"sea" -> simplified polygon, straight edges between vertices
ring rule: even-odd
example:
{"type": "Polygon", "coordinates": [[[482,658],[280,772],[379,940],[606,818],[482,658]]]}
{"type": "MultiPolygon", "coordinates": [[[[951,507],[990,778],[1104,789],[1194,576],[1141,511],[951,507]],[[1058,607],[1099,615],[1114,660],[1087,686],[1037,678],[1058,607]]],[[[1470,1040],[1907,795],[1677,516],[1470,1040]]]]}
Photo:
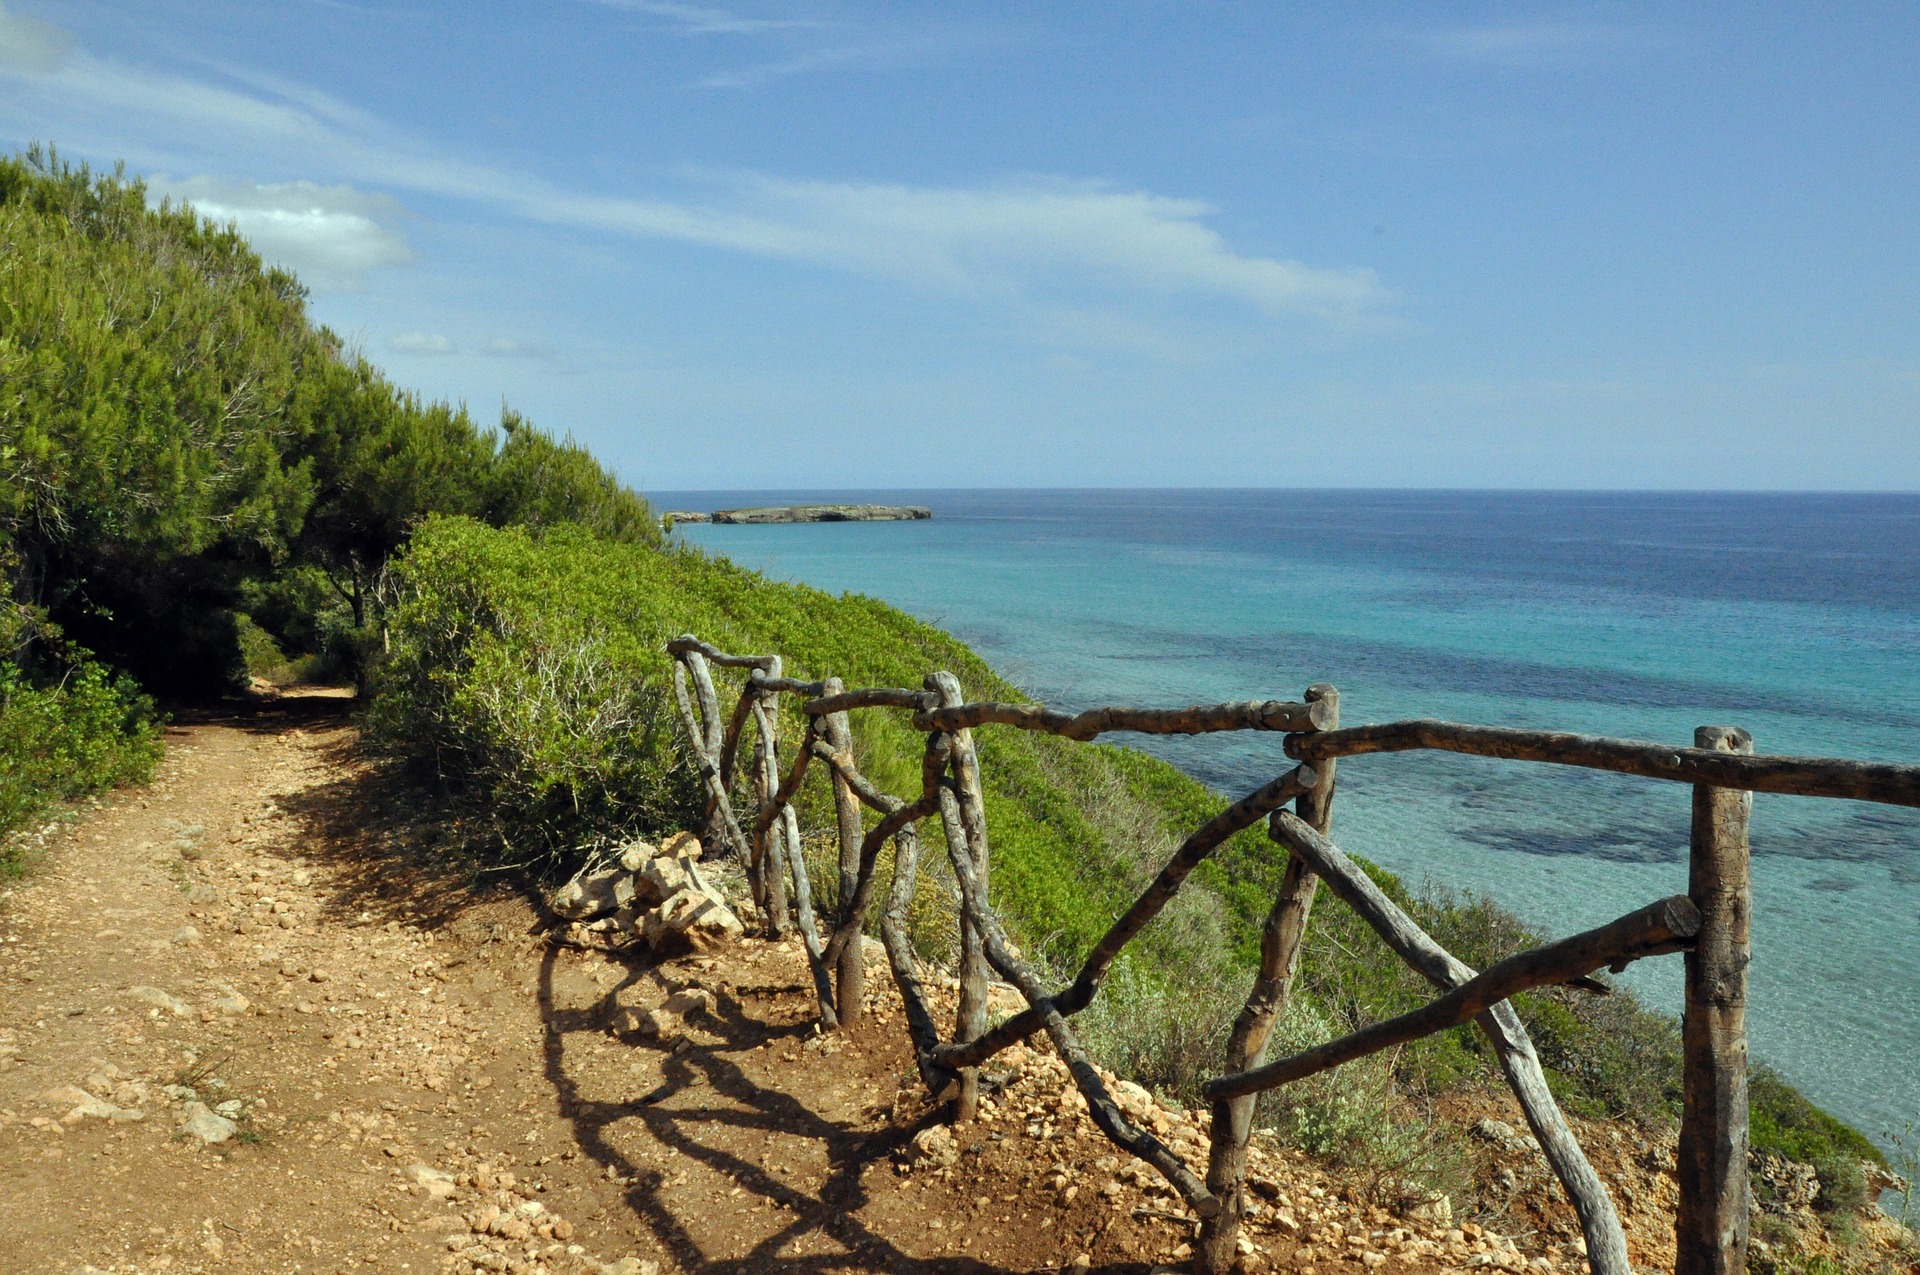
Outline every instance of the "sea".
{"type": "MultiPolygon", "coordinates": [[[[1689,745],[1697,724],[1743,725],[1760,751],[1920,763],[1920,495],[1287,490],[1027,490],[654,492],[657,510],[834,501],[927,504],[930,522],[687,527],[675,534],[774,577],[877,597],[959,635],[1038,700],[1069,710],[1100,704],[1173,705],[1251,698],[1294,698],[1315,681],[1339,687],[1343,725],[1416,717],[1587,732],[1689,745]]],[[[1920,810],[1760,793],[1753,811],[1755,913],[1748,1021],[1753,1054],[1883,1145],[1920,1117],[1920,810]]],[[[1588,928],[1685,887],[1690,793],[1680,784],[1427,752],[1343,760],[1333,838],[1422,888],[1487,894],[1551,938],[1588,928]]],[[[1163,757],[1228,796],[1248,792],[1290,765],[1272,735],[1116,739],[1163,757]]],[[[1622,980],[1651,1005],[1679,1012],[1680,958],[1641,961],[1622,980]]]]}

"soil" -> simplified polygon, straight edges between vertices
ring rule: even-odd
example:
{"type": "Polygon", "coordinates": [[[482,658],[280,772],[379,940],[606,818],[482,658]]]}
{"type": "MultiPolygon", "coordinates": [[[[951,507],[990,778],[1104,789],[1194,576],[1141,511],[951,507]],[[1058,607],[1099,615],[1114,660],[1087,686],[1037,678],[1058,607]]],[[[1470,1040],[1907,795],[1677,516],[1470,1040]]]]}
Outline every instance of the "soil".
{"type": "MultiPolygon", "coordinates": [[[[1184,1258],[1194,1225],[1160,1180],[1098,1137],[1056,1059],[1022,1047],[1008,1053],[981,1121],[947,1132],[924,1104],[890,990],[880,986],[860,1027],[824,1038],[815,1029],[803,956],[795,945],[755,941],[667,962],[564,947],[538,897],[463,863],[461,830],[358,756],[344,696],[301,692],[185,719],[169,729],[166,760],[150,788],[120,792],[47,827],[36,871],[0,898],[0,1188],[8,1202],[0,1272],[472,1272],[564,1273],[1144,1271],[1184,1258]],[[713,1009],[645,1040],[611,1030],[690,986],[712,994],[713,1009]]],[[[1299,1155],[1270,1147],[1255,1151],[1256,1212],[1243,1267],[1315,1272],[1578,1266],[1566,1206],[1533,1201],[1525,1253],[1489,1230],[1394,1217],[1299,1155]]],[[[1138,1113],[1177,1148],[1198,1153],[1196,1119],[1142,1098],[1138,1113]]]]}

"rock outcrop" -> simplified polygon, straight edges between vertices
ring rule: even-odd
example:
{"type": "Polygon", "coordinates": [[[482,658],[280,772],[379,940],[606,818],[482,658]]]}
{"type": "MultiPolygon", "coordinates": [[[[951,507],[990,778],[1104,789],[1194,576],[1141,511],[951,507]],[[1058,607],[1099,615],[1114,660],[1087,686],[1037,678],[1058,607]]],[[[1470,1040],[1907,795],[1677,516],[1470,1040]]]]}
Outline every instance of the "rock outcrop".
{"type": "Polygon", "coordinates": [[[711,521],[720,524],[759,524],[925,520],[932,517],[931,509],[923,506],[897,506],[850,504],[823,504],[779,507],[758,507],[716,511],[711,516],[711,521]]]}
{"type": "Polygon", "coordinates": [[[564,938],[573,945],[614,951],[641,942],[661,955],[707,950],[738,940],[746,931],[723,894],[704,878],[696,864],[702,850],[699,841],[688,833],[675,833],[661,848],[639,840],[622,847],[613,864],[578,876],[555,892],[550,901],[554,910],[571,921],[564,938]]]}

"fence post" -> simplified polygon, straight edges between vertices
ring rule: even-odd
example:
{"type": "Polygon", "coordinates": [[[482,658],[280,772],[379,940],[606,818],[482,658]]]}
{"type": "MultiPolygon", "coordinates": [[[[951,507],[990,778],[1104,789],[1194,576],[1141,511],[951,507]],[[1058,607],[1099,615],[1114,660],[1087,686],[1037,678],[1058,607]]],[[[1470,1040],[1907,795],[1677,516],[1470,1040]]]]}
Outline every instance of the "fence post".
{"type": "MultiPolygon", "coordinates": [[[[1319,879],[1297,856],[1290,855],[1282,884],[1263,929],[1260,964],[1253,989],[1228,1042],[1225,1072],[1245,1071],[1263,1062],[1272,1030],[1285,1012],[1319,879]]],[[[1258,1094],[1213,1103],[1206,1187],[1221,1201],[1220,1213],[1203,1221],[1193,1261],[1198,1275],[1224,1275],[1234,1264],[1245,1203],[1244,1183],[1248,1149],[1258,1094]]],[[[1331,760],[1316,764],[1317,784],[1295,802],[1300,817],[1323,834],[1329,830],[1336,764],[1331,760]]],[[[1304,694],[1307,702],[1328,705],[1327,729],[1338,728],[1339,694],[1330,684],[1315,684],[1304,694]]]]}
{"type": "MultiPolygon", "coordinates": [[[[799,846],[786,847],[784,820],[776,820],[768,826],[760,843],[754,847],[756,858],[750,869],[758,876],[766,914],[767,935],[776,939],[785,938],[789,929],[787,881],[783,870],[785,853],[799,854],[799,846]]],[[[757,691],[751,681],[741,690],[741,696],[766,711],[753,714],[757,727],[756,812],[772,802],[779,787],[778,739],[778,696],[757,691]]],[[[782,669],[781,657],[775,655],[767,671],[770,677],[780,677],[782,669]]]]}
{"type": "MultiPolygon", "coordinates": [[[[960,919],[959,985],[954,1028],[954,1043],[967,1043],[976,1039],[986,1030],[988,1014],[988,976],[983,937],[962,908],[960,919]]],[[[954,731],[950,765],[958,804],[971,816],[970,822],[984,833],[984,812],[977,761],[970,730],[954,731]]],[[[977,1113],[979,1094],[978,1067],[963,1068],[953,1106],[953,1119],[958,1122],[972,1121],[977,1113]]],[[[971,859],[984,905],[989,881],[989,850],[984,836],[963,835],[960,853],[971,859]]],[[[942,708],[956,706],[965,701],[959,682],[950,672],[931,673],[925,684],[940,695],[942,708]]]]}
{"type": "MultiPolygon", "coordinates": [[[[1749,1125],[1745,1008],[1750,946],[1751,892],[1749,825],[1751,792],[1699,785],[1693,788],[1689,892],[1702,917],[1697,943],[1685,956],[1685,1006],[1683,1020],[1684,1105],[1677,1160],[1676,1275],[1746,1275],[1749,1232],[1749,1125]]],[[[1751,754],[1752,736],[1737,727],[1699,727],[1694,735],[1696,748],[1751,754]]]]}
{"type": "MultiPolygon", "coordinates": [[[[864,826],[859,800],[840,771],[830,769],[838,827],[839,844],[838,877],[841,920],[844,924],[846,909],[851,907],[858,880],[864,826]]],[[[835,972],[837,1014],[842,1027],[851,1026],[861,1015],[864,1003],[864,945],[856,940],[845,945],[835,972]]],[[[824,732],[827,744],[836,752],[851,756],[852,737],[848,715],[845,711],[825,715],[824,732]]],[[[842,679],[832,676],[823,681],[822,696],[838,695],[846,690],[842,679]]],[[[896,872],[899,851],[896,839],[896,872]]]]}

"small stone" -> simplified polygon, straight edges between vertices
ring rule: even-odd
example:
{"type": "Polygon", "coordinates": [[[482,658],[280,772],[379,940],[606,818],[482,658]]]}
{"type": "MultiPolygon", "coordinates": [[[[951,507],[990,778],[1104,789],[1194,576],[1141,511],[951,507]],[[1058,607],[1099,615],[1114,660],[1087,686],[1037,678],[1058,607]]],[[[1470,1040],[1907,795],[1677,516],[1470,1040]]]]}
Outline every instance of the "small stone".
{"type": "Polygon", "coordinates": [[[184,1017],[191,1013],[191,1007],[185,1002],[156,987],[141,985],[130,988],[127,994],[130,999],[159,1008],[163,1009],[176,1016],[184,1017]]]}
{"type": "Polygon", "coordinates": [[[181,1130],[205,1143],[214,1144],[226,1141],[237,1132],[238,1127],[235,1121],[218,1114],[204,1104],[195,1101],[187,1103],[184,1109],[185,1118],[181,1126],[181,1130]]]}
{"type": "Polygon", "coordinates": [[[622,846],[618,850],[617,860],[621,868],[628,872],[637,872],[644,868],[648,862],[661,853],[659,849],[646,841],[637,839],[622,846]]]}
{"type": "Polygon", "coordinates": [[[958,1148],[950,1132],[945,1126],[934,1125],[917,1133],[911,1141],[911,1157],[916,1162],[941,1167],[953,1165],[958,1159],[958,1148]]]}
{"type": "Polygon", "coordinates": [[[1480,1118],[1471,1126],[1470,1133],[1480,1139],[1504,1148],[1518,1136],[1514,1127],[1506,1122],[1490,1118],[1480,1118]]]}
{"type": "Polygon", "coordinates": [[[201,939],[200,933],[196,927],[190,924],[179,927],[172,936],[172,942],[178,945],[188,945],[197,944],[201,939]]]}
{"type": "Polygon", "coordinates": [[[685,1019],[711,1013],[715,1009],[716,1000],[712,993],[703,988],[692,987],[673,992],[662,1005],[664,1009],[685,1019]]]}

